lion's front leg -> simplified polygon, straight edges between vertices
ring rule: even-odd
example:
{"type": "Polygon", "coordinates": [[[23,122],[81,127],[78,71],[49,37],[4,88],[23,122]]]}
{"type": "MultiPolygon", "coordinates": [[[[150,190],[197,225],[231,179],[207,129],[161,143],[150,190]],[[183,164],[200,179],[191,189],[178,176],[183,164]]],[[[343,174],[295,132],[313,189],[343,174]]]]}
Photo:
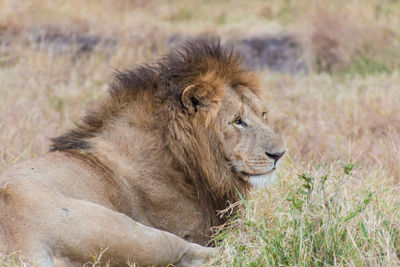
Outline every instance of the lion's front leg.
{"type": "Polygon", "coordinates": [[[86,201],[62,196],[40,188],[35,188],[35,194],[14,194],[9,186],[7,193],[13,194],[3,206],[4,212],[9,215],[3,218],[2,224],[10,234],[16,237],[22,237],[11,247],[20,251],[28,258],[32,257],[36,261],[43,264],[52,258],[55,264],[60,259],[64,259],[68,262],[80,265],[93,260],[92,256],[104,251],[100,262],[119,266],[131,262],[138,263],[142,266],[151,265],[165,266],[169,264],[174,264],[178,266],[193,266],[198,263],[207,261],[212,253],[213,249],[199,246],[188,242],[173,234],[155,229],[136,222],[127,216],[100,205],[86,201]],[[40,254],[50,256],[50,258],[41,258],[40,254]],[[17,204],[20,209],[15,209],[17,204]]]}
{"type": "MultiPolygon", "coordinates": [[[[127,216],[96,204],[80,200],[72,199],[68,205],[58,206],[59,210],[65,213],[64,209],[68,210],[70,214],[63,214],[65,227],[56,229],[60,235],[59,238],[63,240],[66,249],[70,248],[82,255],[76,255],[83,259],[102,249],[107,249],[103,256],[103,262],[110,261],[111,264],[121,264],[129,261],[138,263],[141,265],[163,265],[174,264],[177,266],[194,266],[199,263],[207,261],[212,255],[213,249],[204,247],[188,242],[181,238],[173,234],[146,226],[134,221],[127,216]]],[[[65,255],[69,256],[67,250],[65,255]]]]}

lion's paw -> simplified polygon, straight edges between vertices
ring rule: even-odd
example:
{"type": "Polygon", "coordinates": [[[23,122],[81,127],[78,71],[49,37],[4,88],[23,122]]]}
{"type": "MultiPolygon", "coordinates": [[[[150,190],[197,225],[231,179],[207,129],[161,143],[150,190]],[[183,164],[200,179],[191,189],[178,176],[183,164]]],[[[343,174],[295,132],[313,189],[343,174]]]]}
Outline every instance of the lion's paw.
{"type": "Polygon", "coordinates": [[[217,250],[218,249],[206,247],[191,243],[191,247],[186,251],[179,261],[175,264],[177,267],[196,266],[205,263],[211,259],[216,254],[217,250]]]}

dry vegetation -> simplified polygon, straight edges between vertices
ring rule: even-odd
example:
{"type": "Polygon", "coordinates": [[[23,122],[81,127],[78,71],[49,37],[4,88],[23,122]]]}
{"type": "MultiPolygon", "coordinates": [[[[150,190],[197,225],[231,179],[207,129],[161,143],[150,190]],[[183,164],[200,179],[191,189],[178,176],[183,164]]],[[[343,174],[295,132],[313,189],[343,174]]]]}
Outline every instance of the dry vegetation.
{"type": "MultiPolygon", "coordinates": [[[[269,94],[271,123],[285,136],[288,152],[280,164],[279,182],[268,190],[253,192],[250,200],[241,202],[242,210],[229,225],[215,237],[222,251],[214,263],[218,266],[297,266],[301,265],[400,266],[400,44],[400,2],[387,0],[321,1],[304,0],[296,1],[208,1],[128,1],[24,1],[2,0],[0,7],[0,170],[16,162],[43,154],[48,150],[49,138],[61,133],[83,114],[85,107],[105,93],[107,82],[114,69],[125,68],[133,64],[151,60],[159,53],[165,52],[170,42],[178,36],[217,35],[224,41],[263,35],[290,34],[300,40],[304,48],[304,59],[310,67],[308,73],[294,75],[273,73],[267,70],[261,72],[263,85],[269,94]]],[[[0,266],[24,265],[18,256],[0,256],[0,266]]]]}

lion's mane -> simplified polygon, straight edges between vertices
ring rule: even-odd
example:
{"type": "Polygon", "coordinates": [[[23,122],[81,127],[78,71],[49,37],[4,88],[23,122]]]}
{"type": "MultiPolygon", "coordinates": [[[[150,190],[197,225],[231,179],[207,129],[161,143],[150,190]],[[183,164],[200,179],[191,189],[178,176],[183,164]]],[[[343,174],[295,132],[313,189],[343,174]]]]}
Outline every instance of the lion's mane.
{"type": "MultiPolygon", "coordinates": [[[[231,49],[222,47],[218,41],[196,40],[187,43],[153,64],[137,66],[129,70],[116,73],[113,81],[110,85],[109,96],[97,109],[88,113],[74,129],[52,140],[51,151],[91,151],[93,147],[91,139],[101,134],[107,128],[107,122],[121,115],[126,104],[134,104],[140,106],[145,106],[147,111],[146,118],[141,118],[142,126],[158,133],[166,150],[170,153],[171,157],[167,163],[172,168],[184,173],[184,181],[176,181],[184,185],[182,189],[205,202],[211,213],[215,214],[215,210],[225,209],[230,202],[238,201],[238,192],[244,196],[247,191],[247,185],[239,180],[234,178],[230,167],[226,163],[221,144],[215,125],[210,121],[205,125],[199,125],[192,122],[182,102],[182,91],[188,86],[195,83],[206,82],[216,88],[220,87],[224,84],[235,85],[243,85],[258,93],[250,72],[243,67],[242,58],[231,49]]],[[[220,221],[214,214],[214,219],[220,221]]]]}

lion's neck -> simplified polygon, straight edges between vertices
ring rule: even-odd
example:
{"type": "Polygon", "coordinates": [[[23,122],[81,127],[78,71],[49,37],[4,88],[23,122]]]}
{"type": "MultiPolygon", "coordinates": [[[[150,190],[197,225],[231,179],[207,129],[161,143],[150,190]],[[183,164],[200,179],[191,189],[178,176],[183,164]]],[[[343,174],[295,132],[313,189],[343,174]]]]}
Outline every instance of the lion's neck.
{"type": "Polygon", "coordinates": [[[184,196],[191,200],[199,202],[212,222],[212,226],[224,222],[216,217],[218,210],[226,209],[229,204],[238,200],[237,187],[242,194],[246,194],[243,185],[236,184],[229,169],[226,169],[223,156],[219,153],[217,137],[206,131],[198,131],[190,128],[190,126],[180,127],[173,126],[154,129],[138,126],[127,119],[114,124],[110,128],[91,140],[91,144],[96,155],[102,162],[115,172],[115,177],[122,177],[131,191],[139,189],[143,191],[148,190],[148,184],[157,184],[184,196]]]}
{"type": "Polygon", "coordinates": [[[204,202],[210,209],[210,213],[215,213],[220,210],[224,210],[231,204],[239,200],[238,191],[244,196],[246,196],[248,189],[247,185],[234,177],[230,167],[226,163],[224,155],[222,152],[222,144],[216,132],[212,126],[206,127],[202,124],[190,123],[179,113],[173,117],[170,127],[166,128],[164,135],[166,138],[166,144],[171,152],[174,161],[179,165],[190,182],[193,191],[197,193],[204,202]]]}

